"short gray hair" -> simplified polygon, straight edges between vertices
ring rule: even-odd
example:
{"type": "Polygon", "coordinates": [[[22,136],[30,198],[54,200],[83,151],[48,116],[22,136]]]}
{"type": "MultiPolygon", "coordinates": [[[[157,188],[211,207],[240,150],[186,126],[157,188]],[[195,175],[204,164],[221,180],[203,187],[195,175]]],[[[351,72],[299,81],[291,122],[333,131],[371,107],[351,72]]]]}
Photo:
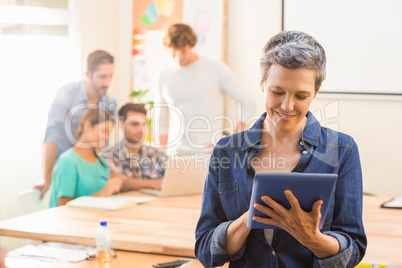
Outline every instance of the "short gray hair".
{"type": "Polygon", "coordinates": [[[283,31],[271,38],[266,44],[263,49],[260,61],[261,78],[260,83],[263,83],[268,77],[269,68],[274,64],[278,64],[285,68],[291,69],[304,68],[312,69],[316,71],[315,91],[317,93],[326,75],[326,58],[324,49],[313,37],[303,32],[297,31],[283,31]]]}

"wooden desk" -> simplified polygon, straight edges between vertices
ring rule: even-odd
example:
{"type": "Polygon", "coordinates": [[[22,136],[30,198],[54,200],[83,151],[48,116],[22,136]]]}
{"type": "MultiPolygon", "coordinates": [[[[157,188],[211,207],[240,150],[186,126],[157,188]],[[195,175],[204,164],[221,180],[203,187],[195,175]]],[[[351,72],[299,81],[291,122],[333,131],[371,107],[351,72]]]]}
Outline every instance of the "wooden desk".
{"type": "MultiPolygon", "coordinates": [[[[0,222],[0,235],[40,240],[73,243],[95,246],[94,240],[95,232],[100,220],[107,220],[110,227],[113,231],[113,248],[123,250],[181,256],[194,257],[195,228],[199,215],[201,200],[201,195],[191,196],[160,198],[152,202],[140,205],[120,211],[112,212],[71,208],[65,206],[46,210],[0,222]]],[[[364,196],[364,203],[363,218],[368,239],[368,248],[362,263],[393,265],[402,265],[402,210],[390,209],[381,209],[379,205],[391,198],[384,197],[364,196]]],[[[125,193],[129,195],[134,193],[125,193]]]]}
{"type": "Polygon", "coordinates": [[[364,196],[363,201],[364,206],[363,209],[363,217],[364,225],[368,241],[367,251],[362,263],[390,265],[402,265],[402,209],[390,209],[380,208],[381,204],[391,199],[386,197],[364,196]]]}
{"type": "MultiPolygon", "coordinates": [[[[106,220],[112,232],[112,249],[122,250],[190,257],[194,257],[195,229],[199,216],[202,195],[191,195],[187,196],[158,198],[154,201],[118,211],[107,211],[73,208],[62,206],[33,213],[0,222],[0,235],[47,241],[52,241],[95,246],[95,231],[101,220],[106,220]]],[[[142,195],[137,192],[130,192],[123,195],[142,195]]]]}

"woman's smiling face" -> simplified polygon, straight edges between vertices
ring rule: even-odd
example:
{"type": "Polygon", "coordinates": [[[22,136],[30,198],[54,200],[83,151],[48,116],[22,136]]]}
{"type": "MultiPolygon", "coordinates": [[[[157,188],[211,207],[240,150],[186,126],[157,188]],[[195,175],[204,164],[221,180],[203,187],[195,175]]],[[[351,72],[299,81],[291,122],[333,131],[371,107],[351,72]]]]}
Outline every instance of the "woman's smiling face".
{"type": "Polygon", "coordinates": [[[265,106],[269,118],[276,127],[278,131],[286,130],[287,131],[299,129],[309,109],[310,105],[316,94],[315,87],[316,71],[311,69],[303,68],[291,69],[285,68],[277,64],[273,64],[269,69],[267,79],[262,85],[262,89],[265,95],[265,106]]]}

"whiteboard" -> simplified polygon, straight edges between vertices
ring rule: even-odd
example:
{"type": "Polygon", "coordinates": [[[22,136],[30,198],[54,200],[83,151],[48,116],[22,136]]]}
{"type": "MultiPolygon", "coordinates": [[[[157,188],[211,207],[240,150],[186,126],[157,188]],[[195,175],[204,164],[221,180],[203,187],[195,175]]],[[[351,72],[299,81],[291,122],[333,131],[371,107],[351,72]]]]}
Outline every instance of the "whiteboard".
{"type": "Polygon", "coordinates": [[[302,0],[284,0],[284,30],[300,30],[312,35],[325,49],[327,57],[327,76],[321,87],[320,92],[392,95],[402,95],[402,0],[396,0],[302,0]]]}

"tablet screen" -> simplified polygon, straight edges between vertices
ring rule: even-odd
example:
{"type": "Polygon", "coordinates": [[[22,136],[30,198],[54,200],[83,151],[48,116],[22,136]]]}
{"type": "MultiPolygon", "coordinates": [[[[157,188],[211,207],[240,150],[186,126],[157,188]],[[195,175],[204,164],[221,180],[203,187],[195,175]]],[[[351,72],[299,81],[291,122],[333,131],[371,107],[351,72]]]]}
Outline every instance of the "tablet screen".
{"type": "Polygon", "coordinates": [[[265,195],[266,195],[282,205],[289,210],[290,205],[284,193],[285,190],[290,190],[298,200],[302,209],[308,212],[310,212],[315,201],[320,200],[324,201],[321,207],[321,217],[319,225],[319,230],[323,227],[325,219],[333,193],[338,175],[336,174],[308,173],[280,173],[260,172],[255,174],[255,176],[250,205],[247,225],[249,228],[268,229],[282,229],[279,227],[261,223],[252,220],[252,216],[266,217],[270,217],[254,208],[256,202],[266,206],[268,205],[260,198],[265,195]]]}

